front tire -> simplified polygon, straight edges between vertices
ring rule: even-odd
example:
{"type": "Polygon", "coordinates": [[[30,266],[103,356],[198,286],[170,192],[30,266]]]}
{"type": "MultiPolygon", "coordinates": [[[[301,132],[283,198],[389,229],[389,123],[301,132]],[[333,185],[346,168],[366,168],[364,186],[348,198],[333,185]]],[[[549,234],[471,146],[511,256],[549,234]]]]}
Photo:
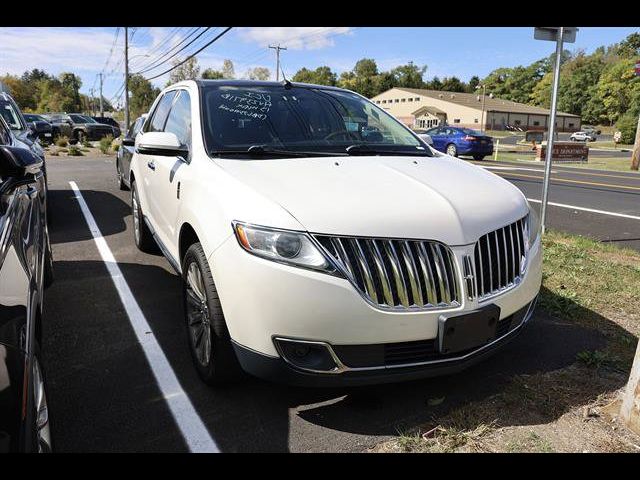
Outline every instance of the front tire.
{"type": "Polygon", "coordinates": [[[446,148],[446,154],[451,156],[456,157],[457,155],[457,147],[453,144],[448,144],[446,148]]]}
{"type": "Polygon", "coordinates": [[[218,293],[205,255],[200,243],[195,243],[188,248],[182,264],[183,288],[183,306],[186,323],[189,346],[194,365],[199,375],[204,382],[210,385],[220,385],[238,380],[242,372],[231,343],[218,293]]]}
{"type": "Polygon", "coordinates": [[[134,225],[134,240],[137,247],[140,251],[147,253],[156,253],[158,249],[157,245],[149,228],[144,220],[144,218],[139,201],[139,197],[136,184],[132,181],[131,196],[132,213],[134,225]]]}

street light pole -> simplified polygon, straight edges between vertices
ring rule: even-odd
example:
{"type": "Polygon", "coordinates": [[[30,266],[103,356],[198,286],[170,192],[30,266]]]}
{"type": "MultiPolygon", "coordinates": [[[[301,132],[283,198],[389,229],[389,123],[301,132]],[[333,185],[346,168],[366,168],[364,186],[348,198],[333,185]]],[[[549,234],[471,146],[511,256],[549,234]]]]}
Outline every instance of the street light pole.
{"type": "Polygon", "coordinates": [[[541,233],[544,234],[546,225],[546,216],[552,157],[554,142],[555,130],[557,97],[559,84],[560,68],[563,44],[564,27],[560,27],[556,32],[556,53],[554,69],[554,75],[552,92],[550,118],[549,135],[547,143],[547,147],[545,157],[545,172],[543,186],[541,210],[541,233]]]}
{"type": "Polygon", "coordinates": [[[100,117],[104,117],[103,98],[103,74],[99,72],[100,84],[100,97],[99,101],[100,109],[100,117]]]}
{"type": "Polygon", "coordinates": [[[484,135],[485,129],[485,119],[484,121],[485,115],[485,104],[486,88],[486,84],[481,85],[483,89],[482,100],[482,104],[481,125],[481,131],[484,135]]]}

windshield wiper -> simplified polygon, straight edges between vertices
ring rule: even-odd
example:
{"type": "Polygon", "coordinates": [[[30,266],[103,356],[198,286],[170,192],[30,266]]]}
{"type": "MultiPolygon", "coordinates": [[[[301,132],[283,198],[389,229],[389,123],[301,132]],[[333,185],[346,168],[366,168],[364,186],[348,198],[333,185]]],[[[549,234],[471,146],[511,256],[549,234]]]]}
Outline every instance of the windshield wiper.
{"type": "Polygon", "coordinates": [[[210,154],[220,155],[229,154],[237,155],[242,154],[254,156],[271,156],[276,155],[301,157],[318,156],[344,156],[348,153],[338,152],[310,151],[289,150],[272,148],[266,145],[255,144],[250,146],[246,149],[230,150],[215,150],[210,152],[210,154]]]}
{"type": "Polygon", "coordinates": [[[420,156],[432,156],[425,150],[417,150],[413,151],[386,149],[380,148],[376,149],[366,144],[354,144],[349,146],[345,150],[348,155],[397,155],[420,156]]]}

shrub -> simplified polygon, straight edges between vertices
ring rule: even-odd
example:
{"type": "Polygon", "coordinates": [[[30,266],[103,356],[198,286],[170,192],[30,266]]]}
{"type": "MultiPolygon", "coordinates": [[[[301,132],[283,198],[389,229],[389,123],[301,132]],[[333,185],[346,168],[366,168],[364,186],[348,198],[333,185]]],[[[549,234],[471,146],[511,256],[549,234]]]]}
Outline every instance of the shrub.
{"type": "Polygon", "coordinates": [[[68,155],[71,156],[81,156],[83,155],[78,145],[70,145],[68,148],[68,155]]]}
{"type": "Polygon", "coordinates": [[[55,140],[55,145],[59,147],[67,147],[69,144],[69,138],[66,136],[57,136],[55,140]]]}
{"type": "Polygon", "coordinates": [[[636,130],[638,121],[637,116],[627,112],[619,118],[616,124],[617,129],[621,132],[621,138],[620,143],[627,144],[633,144],[635,140],[636,130]]]}
{"type": "Polygon", "coordinates": [[[86,148],[91,146],[91,145],[86,136],[83,136],[82,142],[82,146],[86,148]]]}
{"type": "Polygon", "coordinates": [[[107,135],[101,139],[99,143],[99,147],[100,151],[104,154],[108,154],[111,148],[114,139],[112,135],[107,135]]]}

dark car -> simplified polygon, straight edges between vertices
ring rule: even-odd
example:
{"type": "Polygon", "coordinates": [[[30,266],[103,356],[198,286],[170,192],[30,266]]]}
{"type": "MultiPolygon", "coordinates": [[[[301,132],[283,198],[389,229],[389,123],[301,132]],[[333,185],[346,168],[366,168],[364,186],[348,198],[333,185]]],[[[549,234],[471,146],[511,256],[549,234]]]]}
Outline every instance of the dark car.
{"type": "Polygon", "coordinates": [[[53,133],[53,128],[52,124],[45,119],[39,115],[33,114],[23,114],[26,121],[29,125],[36,133],[38,139],[44,144],[48,144],[52,143],[54,138],[53,133]]]}
{"type": "Polygon", "coordinates": [[[26,121],[20,109],[12,97],[7,92],[0,92],[0,115],[13,134],[22,146],[29,149],[43,161],[43,170],[46,178],[45,152],[39,143],[36,131],[26,121]]]}
{"type": "Polygon", "coordinates": [[[113,127],[114,131],[114,138],[116,138],[120,136],[122,132],[121,133],[120,125],[116,120],[110,117],[93,116],[89,118],[91,118],[95,120],[99,123],[109,125],[113,127]]]}
{"type": "Polygon", "coordinates": [[[99,123],[92,118],[81,114],[72,113],[68,114],[64,113],[52,113],[44,115],[52,124],[54,129],[58,135],[64,135],[75,141],[82,142],[86,139],[90,141],[99,140],[108,135],[115,136],[113,127],[99,123]]]}
{"type": "Polygon", "coordinates": [[[476,160],[481,160],[486,156],[493,154],[493,142],[492,138],[472,129],[459,127],[443,126],[428,130],[424,133],[429,134],[433,142],[433,147],[437,150],[452,156],[465,155],[471,156],[476,160]]]}
{"type": "Polygon", "coordinates": [[[130,169],[131,159],[133,155],[135,147],[135,137],[141,129],[147,116],[145,114],[137,119],[131,126],[129,130],[123,139],[121,147],[118,150],[116,158],[116,167],[119,186],[121,190],[130,190],[130,184],[128,176],[130,169]]]}
{"type": "Polygon", "coordinates": [[[44,290],[53,280],[52,258],[46,219],[47,211],[47,200],[42,160],[15,137],[4,120],[0,118],[0,452],[51,452],[51,440],[45,380],[39,348],[42,332],[44,290]]]}

